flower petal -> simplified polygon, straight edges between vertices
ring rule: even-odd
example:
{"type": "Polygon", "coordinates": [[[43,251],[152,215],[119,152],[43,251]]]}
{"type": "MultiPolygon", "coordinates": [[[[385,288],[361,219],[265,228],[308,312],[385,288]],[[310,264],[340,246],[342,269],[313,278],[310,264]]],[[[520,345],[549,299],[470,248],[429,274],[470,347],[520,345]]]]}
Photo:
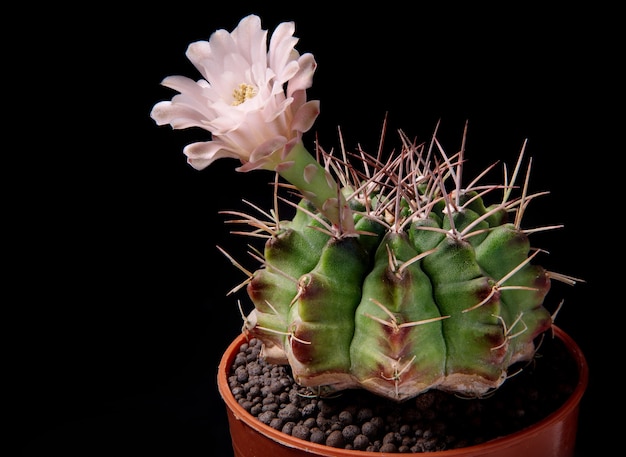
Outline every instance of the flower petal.
{"type": "Polygon", "coordinates": [[[271,37],[269,51],[269,66],[275,70],[277,75],[278,80],[282,83],[286,81],[291,77],[285,70],[291,61],[296,61],[299,55],[294,49],[299,39],[293,36],[295,29],[295,24],[292,22],[285,22],[278,25],[271,37]]]}
{"type": "Polygon", "coordinates": [[[292,127],[296,130],[301,132],[305,132],[311,129],[314,123],[320,112],[320,104],[318,100],[313,100],[315,101],[310,101],[302,105],[296,112],[292,122],[292,127]]]}
{"type": "Polygon", "coordinates": [[[299,72],[289,80],[287,90],[287,95],[291,96],[295,91],[309,89],[312,85],[313,75],[317,67],[317,64],[312,54],[309,53],[302,55],[298,61],[299,68],[299,72]]]}
{"type": "Polygon", "coordinates": [[[187,145],[182,152],[188,157],[188,162],[194,169],[201,170],[207,167],[216,160],[223,158],[238,158],[237,154],[222,148],[222,146],[219,142],[213,141],[207,142],[198,142],[187,145]]]}
{"type": "Polygon", "coordinates": [[[287,141],[287,139],[283,137],[275,137],[257,146],[250,156],[250,160],[240,167],[235,170],[240,171],[250,171],[256,169],[263,169],[274,170],[277,166],[278,160],[275,153],[281,150],[287,141]]]}

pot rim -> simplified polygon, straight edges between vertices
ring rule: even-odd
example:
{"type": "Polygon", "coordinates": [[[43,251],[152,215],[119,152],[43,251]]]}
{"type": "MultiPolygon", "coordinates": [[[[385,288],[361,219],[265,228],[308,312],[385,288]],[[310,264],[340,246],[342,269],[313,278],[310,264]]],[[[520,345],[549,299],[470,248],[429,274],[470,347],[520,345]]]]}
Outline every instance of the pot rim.
{"type": "MultiPolygon", "coordinates": [[[[536,435],[571,414],[579,405],[588,384],[589,369],[585,356],[576,342],[564,331],[553,323],[552,328],[553,336],[562,340],[568,351],[576,361],[579,379],[570,397],[556,410],[541,420],[530,426],[510,434],[490,440],[480,444],[459,448],[433,452],[428,455],[445,457],[451,455],[457,456],[474,455],[479,451],[494,451],[507,448],[520,441],[536,435]]],[[[228,384],[228,373],[240,346],[248,337],[243,333],[232,341],[223,354],[218,367],[218,389],[222,398],[235,417],[266,436],[283,445],[314,452],[321,456],[364,457],[378,457],[395,454],[334,448],[304,440],[288,435],[261,422],[241,407],[232,394],[228,384]]]]}

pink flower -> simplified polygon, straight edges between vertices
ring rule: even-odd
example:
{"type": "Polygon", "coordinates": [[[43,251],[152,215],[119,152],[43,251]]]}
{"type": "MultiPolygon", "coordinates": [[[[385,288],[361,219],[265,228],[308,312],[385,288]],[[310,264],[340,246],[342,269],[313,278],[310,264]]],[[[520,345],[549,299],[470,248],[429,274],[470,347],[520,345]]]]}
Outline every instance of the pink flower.
{"type": "Polygon", "coordinates": [[[152,108],[151,115],[158,125],[170,124],[174,129],[199,127],[211,133],[211,141],[192,143],[183,148],[189,163],[198,170],[203,169],[219,158],[238,158],[242,164],[237,170],[244,171],[261,168],[271,170],[279,169],[294,146],[301,142],[302,133],[310,130],[319,112],[319,101],[306,101],[306,90],[311,86],[316,63],[311,53],[301,55],[294,49],[298,39],[293,36],[295,26],[293,22],[280,23],[272,35],[267,50],[267,31],[262,29],[260,18],[250,14],[241,20],[232,33],[219,29],[211,35],[210,40],[191,43],[185,54],[205,79],[195,81],[184,76],[169,76],[161,84],[179,92],[171,101],[161,101],[152,108]]]}

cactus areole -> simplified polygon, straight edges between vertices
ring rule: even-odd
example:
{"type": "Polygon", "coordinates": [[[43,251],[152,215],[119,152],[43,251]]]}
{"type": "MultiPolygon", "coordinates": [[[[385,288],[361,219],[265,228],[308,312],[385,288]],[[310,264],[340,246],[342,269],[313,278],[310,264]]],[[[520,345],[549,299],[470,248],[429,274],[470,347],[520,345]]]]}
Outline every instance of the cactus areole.
{"type": "Polygon", "coordinates": [[[186,55],[205,79],[195,80],[182,76],[165,77],[162,84],[181,93],[154,106],[150,116],[160,125],[170,124],[175,129],[197,127],[211,132],[211,141],[191,143],[183,149],[190,165],[200,170],[221,158],[240,159],[239,171],[268,170],[276,173],[274,212],[252,206],[254,215],[236,211],[223,211],[235,217],[227,222],[249,225],[250,229],[236,232],[266,239],[264,248],[251,254],[261,263],[251,273],[229,254],[221,250],[248,277],[230,292],[245,288],[254,309],[243,313],[245,333],[264,342],[263,356],[272,363],[289,364],[298,383],[328,392],[359,387],[400,402],[433,388],[470,396],[481,396],[501,386],[515,364],[533,359],[539,337],[551,328],[553,317],[543,305],[553,278],[573,285],[577,279],[548,271],[532,262],[541,251],[531,247],[528,236],[532,231],[556,228],[522,229],[521,220],[527,205],[540,194],[528,194],[530,165],[522,172],[525,143],[510,177],[505,167],[503,181],[497,184],[482,183],[492,167],[463,185],[466,128],[460,151],[447,155],[434,132],[429,142],[417,143],[400,131],[401,149],[388,157],[342,150],[339,157],[316,147],[315,157],[304,147],[302,138],[319,115],[319,101],[307,101],[306,90],[311,86],[316,63],[311,53],[298,54],[293,22],[280,23],[269,40],[258,16],[249,15],[231,32],[217,30],[208,41],[191,43],[186,55]],[[278,218],[280,201],[292,206],[292,220],[278,218]]]}

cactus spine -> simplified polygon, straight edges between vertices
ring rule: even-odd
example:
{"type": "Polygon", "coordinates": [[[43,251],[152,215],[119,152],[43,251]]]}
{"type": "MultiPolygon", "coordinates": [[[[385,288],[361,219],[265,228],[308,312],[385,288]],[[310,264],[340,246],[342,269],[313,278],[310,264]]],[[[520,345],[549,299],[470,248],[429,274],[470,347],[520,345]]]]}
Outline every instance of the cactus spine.
{"type": "Polygon", "coordinates": [[[513,186],[521,170],[523,147],[512,176],[499,185],[479,184],[488,169],[465,188],[461,184],[465,151],[448,157],[434,136],[430,144],[413,145],[404,138],[401,153],[384,161],[360,152],[361,163],[359,169],[321,150],[327,169],[334,171],[341,195],[335,200],[348,202],[335,219],[345,221],[339,226],[326,218],[327,211],[320,211],[302,191],[293,219],[260,223],[255,217],[247,215],[231,222],[250,224],[257,231],[260,225],[268,231],[260,266],[244,283],[254,308],[245,318],[244,331],[264,342],[264,354],[271,362],[289,364],[297,381],[303,385],[328,389],[363,388],[401,402],[432,388],[478,397],[498,388],[506,379],[510,365],[533,358],[537,337],[551,328],[552,316],[543,305],[553,277],[573,285],[576,279],[551,273],[531,262],[540,251],[531,248],[527,232],[521,228],[521,218],[528,203],[540,194],[528,195],[528,172],[523,186],[513,186]],[[498,196],[498,203],[486,205],[498,196]]]}

